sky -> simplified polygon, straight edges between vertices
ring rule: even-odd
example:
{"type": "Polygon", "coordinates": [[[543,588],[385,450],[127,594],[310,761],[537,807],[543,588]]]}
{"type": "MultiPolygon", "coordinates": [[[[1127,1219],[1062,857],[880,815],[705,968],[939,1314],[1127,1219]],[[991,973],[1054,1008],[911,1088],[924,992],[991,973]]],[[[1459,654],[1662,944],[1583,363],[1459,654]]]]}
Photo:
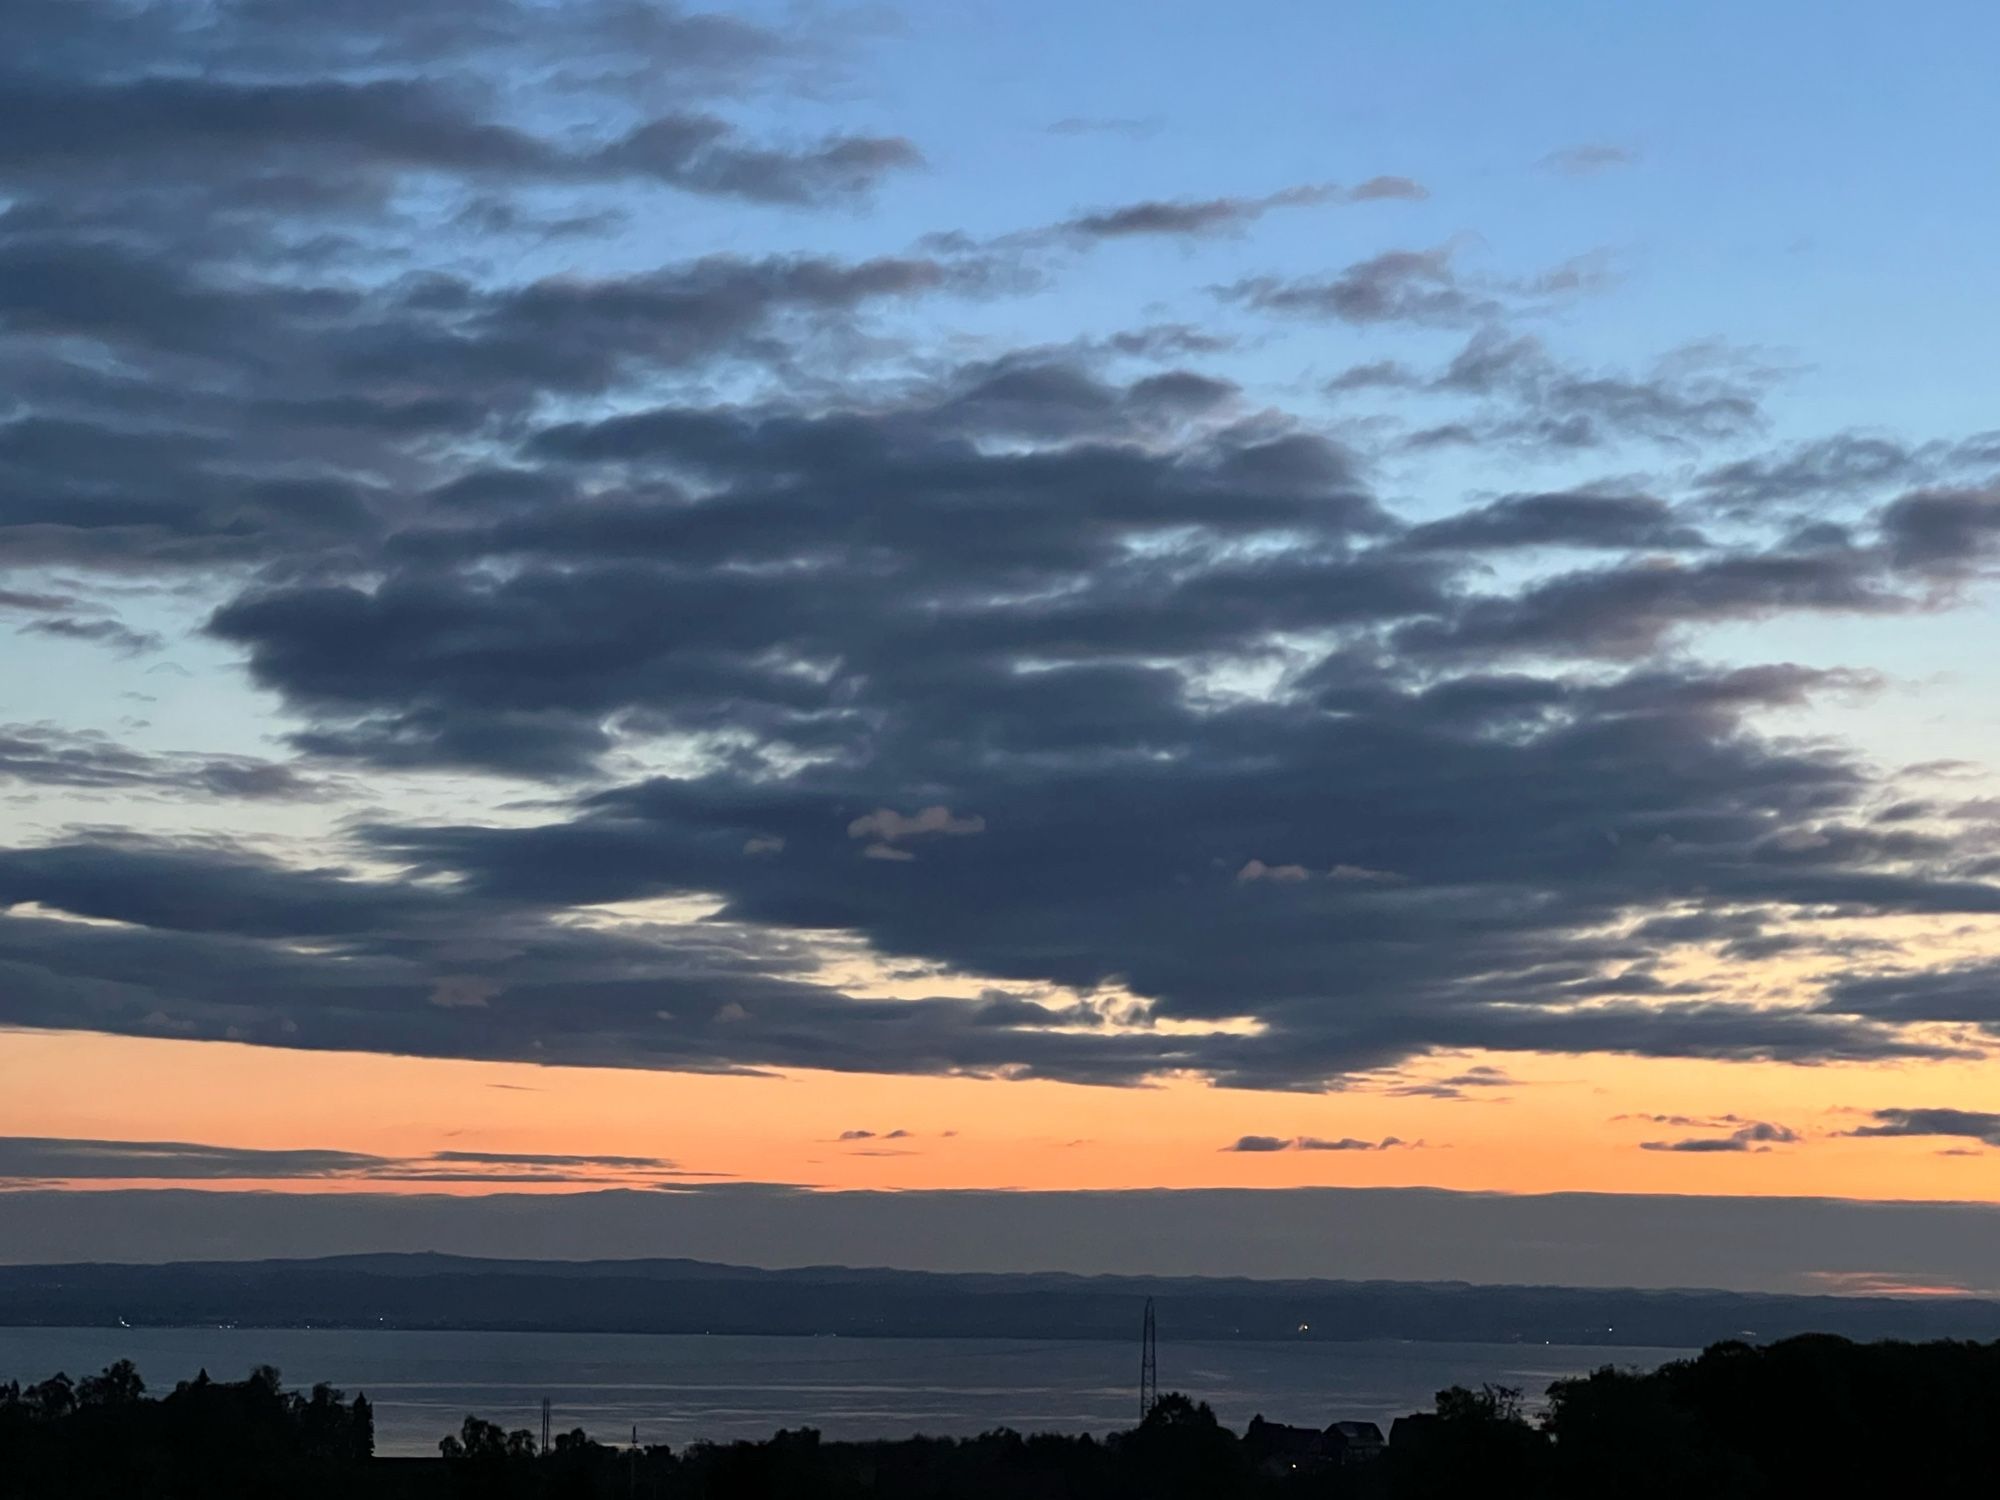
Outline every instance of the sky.
{"type": "Polygon", "coordinates": [[[290,1253],[343,1202],[381,1249],[489,1233],[474,1197],[550,1213],[658,1197],[633,1246],[781,1264],[844,1202],[843,1256],[887,1264],[929,1253],[884,1205],[1032,1204],[1017,1266],[1360,1274],[1400,1258],[1471,1278],[2000,1288],[2000,1251],[1937,1264],[1911,1235],[1828,1234],[1827,1206],[1906,1200],[1975,1243],[2000,1192],[2000,668],[1992,657],[2000,528],[1987,175],[2000,112],[1985,75],[2000,19],[1982,6],[1183,3],[745,4],[707,11],[642,0],[26,1],[10,7],[0,143],[0,1184],[20,1258],[81,1255],[106,1213],[169,1244],[193,1200],[215,1214],[203,1253],[290,1253]],[[1170,1205],[1181,1261],[1138,1267],[1092,1227],[1139,1191],[1170,1205]],[[1427,1209],[1518,1202],[1518,1248],[1427,1209]],[[1336,1187],[1377,1236],[1367,1253],[1310,1227],[1336,1187]],[[1240,1206],[1241,1255],[1196,1231],[1223,1190],[1240,1206]],[[1736,1267],[1694,1247],[1735,1227],[1766,1246],[1736,1267]],[[1660,1214],[1706,1226],[1660,1254],[1660,1214]]]}

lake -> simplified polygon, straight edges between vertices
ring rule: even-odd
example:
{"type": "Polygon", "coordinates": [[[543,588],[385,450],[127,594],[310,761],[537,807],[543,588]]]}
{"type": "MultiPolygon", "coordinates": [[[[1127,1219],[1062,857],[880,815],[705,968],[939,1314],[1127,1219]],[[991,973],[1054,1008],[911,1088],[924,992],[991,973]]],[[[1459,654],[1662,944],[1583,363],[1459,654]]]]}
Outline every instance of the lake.
{"type": "MultiPolygon", "coordinates": [[[[600,1440],[666,1443],[765,1437],[780,1426],[811,1426],[837,1438],[967,1435],[991,1428],[1100,1432],[1131,1425],[1136,1411],[1137,1343],[971,1339],[888,1339],[631,1334],[224,1329],[0,1328],[0,1379],[38,1380],[60,1369],[78,1377],[122,1357],[132,1358],[156,1395],[205,1367],[214,1378],[239,1379],[258,1363],[275,1364],[295,1389],[325,1380],[350,1393],[364,1389],[375,1406],[379,1453],[426,1454],[470,1412],[512,1428],[539,1429],[540,1400],[550,1398],[558,1432],[580,1425],[600,1440]]],[[[1160,1343],[1160,1385],[1210,1402],[1223,1422],[1239,1429],[1254,1415],[1316,1426],[1337,1418],[1388,1421],[1429,1405],[1434,1391],[1453,1384],[1517,1386],[1535,1401],[1552,1380],[1608,1364],[1650,1367],[1692,1351],[1654,1348],[1384,1341],[1160,1343]]]]}

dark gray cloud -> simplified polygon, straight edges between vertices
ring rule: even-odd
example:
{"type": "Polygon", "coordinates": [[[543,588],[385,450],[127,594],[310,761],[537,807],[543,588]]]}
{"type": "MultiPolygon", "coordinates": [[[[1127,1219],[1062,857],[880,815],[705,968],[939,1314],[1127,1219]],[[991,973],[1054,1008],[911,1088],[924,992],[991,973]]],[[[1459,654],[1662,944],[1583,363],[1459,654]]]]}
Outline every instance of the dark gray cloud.
{"type": "Polygon", "coordinates": [[[1882,509],[1878,523],[1892,560],[1901,567],[1942,578],[1969,575],[2000,553],[2000,488],[1919,491],[1899,498],[1882,509]]]}
{"type": "Polygon", "coordinates": [[[1247,1153],[1270,1153],[1291,1149],[1293,1138],[1263,1135],[1245,1135],[1221,1149],[1226,1152],[1247,1153]]]}
{"type": "Polygon", "coordinates": [[[1670,356],[1644,374],[1583,370],[1553,357],[1540,338],[1490,325],[1477,331],[1426,388],[1432,394],[1480,400],[1495,412],[1463,427],[1472,442],[1526,443],[1539,448],[1583,450],[1630,438],[1686,446],[1733,438],[1756,430],[1762,422],[1760,398],[1767,377],[1715,352],[1697,349],[1670,356]]]}
{"type": "MultiPolygon", "coordinates": [[[[1640,372],[1584,368],[1556,357],[1538,335],[1519,332],[1502,317],[1503,303],[1591,289],[1598,273],[1576,268],[1521,283],[1501,284],[1473,307],[1478,325],[1455,355],[1432,374],[1424,374],[1399,360],[1384,359],[1350,367],[1326,383],[1327,392],[1341,396],[1374,390],[1453,403],[1464,415],[1409,431],[1400,444],[1406,452],[1495,447],[1533,454],[1574,454],[1638,441],[1691,451],[1752,434],[1764,426],[1763,395],[1777,374],[1727,347],[1697,344],[1670,354],[1640,372]]],[[[1809,474],[1845,463],[1864,465],[1884,460],[1860,451],[1841,457],[1801,451],[1789,455],[1721,464],[1696,480],[1701,504],[1741,519],[1752,510],[1753,498],[1805,485],[1809,474]]],[[[1923,472],[1911,461],[1900,469],[1907,478],[1923,472]]],[[[1935,446],[1941,463],[1947,445],[1935,446]]]]}
{"type": "MultiPolygon", "coordinates": [[[[1683,1153],[1745,1153],[1768,1151],[1772,1145],[1797,1144],[1802,1138],[1798,1132],[1788,1127],[1760,1121],[1747,1121],[1724,1135],[1689,1137],[1668,1141],[1650,1141],[1642,1143],[1641,1149],[1648,1151],[1683,1153]]],[[[1734,1117],[1727,1117],[1722,1121],[1711,1122],[1668,1116],[1653,1117],[1660,1123],[1687,1125],[1720,1125],[1734,1121],[1734,1117]]]]}
{"type": "Polygon", "coordinates": [[[120,654],[129,656],[142,655],[157,650],[163,643],[162,638],[155,633],[133,629],[116,621],[100,619],[46,618],[24,625],[18,633],[43,635],[51,638],[81,641],[106,646],[120,654]]]}
{"type": "Polygon", "coordinates": [[[1669,504],[1644,496],[1572,492],[1508,495],[1476,509],[1411,528],[1403,545],[1422,550],[1505,550],[1530,547],[1566,547],[1592,549],[1702,550],[1709,544],[1700,530],[1679,520],[1669,504]]]}
{"type": "Polygon", "coordinates": [[[1497,313],[1500,305],[1492,298],[1463,284],[1447,248],[1424,251],[1394,250],[1355,263],[1330,279],[1247,278],[1220,290],[1223,298],[1267,313],[1332,319],[1353,324],[1403,323],[1454,326],[1480,321],[1497,313]]]}
{"type": "MultiPolygon", "coordinates": [[[[1898,1022],[1921,1018],[1974,1025],[2000,1038],[2000,965],[1987,960],[1924,969],[1885,967],[1875,972],[1850,972],[1834,980],[1830,992],[1834,1002],[1847,1012],[1898,1022]]],[[[1991,879],[1990,860],[1974,866],[1991,879]]]]}
{"type": "Polygon", "coordinates": [[[1058,226],[1058,232],[1084,239],[1097,240],[1156,235],[1195,235],[1215,233],[1243,227],[1275,209],[1398,199],[1419,201],[1429,196],[1425,188],[1408,178],[1382,176],[1349,188],[1331,184],[1308,185],[1281,190],[1261,197],[1227,197],[1202,200],[1150,200],[1083,213],[1058,226]]]}
{"type": "Polygon", "coordinates": [[[1243,1153],[1268,1153],[1284,1151],[1329,1152],[1364,1151],[1381,1151],[1422,1145],[1422,1142],[1409,1142],[1394,1136],[1387,1136],[1377,1140],[1366,1140],[1352,1137],[1328,1138],[1308,1136],[1286,1137],[1262,1135],[1247,1135],[1220,1149],[1226,1152],[1243,1153]]]}
{"type": "Polygon", "coordinates": [[[1700,475],[1696,484],[1705,503],[1742,516],[1776,505],[1804,505],[1823,512],[1829,502],[1848,501],[1888,487],[1909,485],[1930,477],[1931,469],[1920,451],[1892,438],[1863,433],[1842,433],[1772,454],[1719,464],[1700,475]]]}
{"type": "Polygon", "coordinates": [[[1384,1151],[1394,1149],[1421,1146],[1423,1142],[1409,1142],[1395,1136],[1386,1136],[1373,1141],[1350,1137],[1328,1138],[1301,1136],[1296,1141],[1295,1148],[1302,1151],[1384,1151]]]}
{"type": "Polygon", "coordinates": [[[1433,1079],[1420,1079],[1389,1084],[1383,1091],[1395,1096],[1462,1100],[1479,1097],[1479,1091],[1515,1087],[1518,1082],[1502,1069],[1491,1065],[1475,1065],[1459,1073],[1433,1079]]]}
{"type": "Polygon", "coordinates": [[[680,1175],[673,1161],[654,1157],[441,1151],[415,1157],[388,1157],[344,1150],[244,1148],[171,1141],[136,1141],[10,1136],[0,1138],[0,1182],[12,1185],[54,1181],[336,1180],[497,1183],[585,1183],[640,1176],[680,1175]]]}
{"type": "Polygon", "coordinates": [[[1976,1140],[1987,1145],[2000,1146],[2000,1114],[1951,1108],[1888,1108],[1873,1111],[1873,1122],[1842,1133],[1857,1138],[1899,1137],[1950,1137],[1976,1140]]]}
{"type": "Polygon", "coordinates": [[[241,756],[154,753],[135,750],[102,735],[68,731],[49,725],[0,725],[0,780],[30,785],[237,799],[308,800],[323,793],[323,782],[282,763],[241,756]]]}
{"type": "Polygon", "coordinates": [[[684,190],[777,203],[803,203],[866,191],[882,174],[918,163],[916,148],[897,137],[844,136],[786,149],[748,143],[728,122],[702,110],[652,111],[632,71],[646,70],[684,96],[702,93],[701,78],[719,85],[779,51],[775,35],[727,18],[678,16],[666,8],[580,4],[556,13],[534,4],[491,4],[476,18],[455,6],[440,12],[422,44],[382,8],[318,18],[285,33],[270,25],[265,7],[239,1],[209,8],[205,24],[144,32],[134,8],[79,0],[60,32],[71,45],[16,54],[29,63],[0,78],[0,111],[21,123],[0,146],[0,178],[32,194],[27,207],[93,218],[120,191],[147,199],[165,179],[185,184],[193,212],[311,212],[388,196],[400,179],[417,173],[522,183],[641,177],[684,190]],[[583,142],[498,111],[489,82],[500,53],[525,54],[541,65],[567,63],[569,85],[596,94],[602,118],[632,123],[583,142]]]}

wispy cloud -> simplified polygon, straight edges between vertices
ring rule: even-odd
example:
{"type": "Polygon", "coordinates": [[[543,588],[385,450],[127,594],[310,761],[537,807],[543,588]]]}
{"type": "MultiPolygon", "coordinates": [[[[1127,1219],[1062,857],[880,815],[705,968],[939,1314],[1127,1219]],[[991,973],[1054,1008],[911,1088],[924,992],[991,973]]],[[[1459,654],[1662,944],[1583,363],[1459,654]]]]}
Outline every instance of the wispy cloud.
{"type": "Polygon", "coordinates": [[[344,1150],[248,1148],[184,1142],[0,1136],[0,1182],[19,1184],[65,1181],[129,1181],[278,1180],[359,1182],[641,1184],[660,1178],[707,1177],[715,1174],[686,1172],[670,1159],[649,1156],[449,1150],[408,1157],[392,1157],[344,1150]]]}
{"type": "Polygon", "coordinates": [[[1391,1136],[1370,1140],[1349,1137],[1327,1138],[1308,1136],[1285,1137],[1264,1135],[1246,1135],[1219,1149],[1232,1153],[1269,1153],[1285,1151],[1379,1151],[1421,1148],[1426,1144],[1419,1140],[1413,1141],[1391,1136]]]}

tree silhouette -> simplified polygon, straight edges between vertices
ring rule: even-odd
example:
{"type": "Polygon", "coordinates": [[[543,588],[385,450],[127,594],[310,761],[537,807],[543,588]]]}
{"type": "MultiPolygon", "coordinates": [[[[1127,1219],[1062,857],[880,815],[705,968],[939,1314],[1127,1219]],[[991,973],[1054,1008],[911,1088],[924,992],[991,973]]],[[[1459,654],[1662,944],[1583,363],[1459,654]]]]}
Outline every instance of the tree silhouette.
{"type": "Polygon", "coordinates": [[[78,1405],[89,1408],[131,1406],[144,1395],[145,1385],[132,1361],[122,1359],[109,1366],[98,1375],[85,1377],[77,1386],[76,1397],[78,1405]]]}

